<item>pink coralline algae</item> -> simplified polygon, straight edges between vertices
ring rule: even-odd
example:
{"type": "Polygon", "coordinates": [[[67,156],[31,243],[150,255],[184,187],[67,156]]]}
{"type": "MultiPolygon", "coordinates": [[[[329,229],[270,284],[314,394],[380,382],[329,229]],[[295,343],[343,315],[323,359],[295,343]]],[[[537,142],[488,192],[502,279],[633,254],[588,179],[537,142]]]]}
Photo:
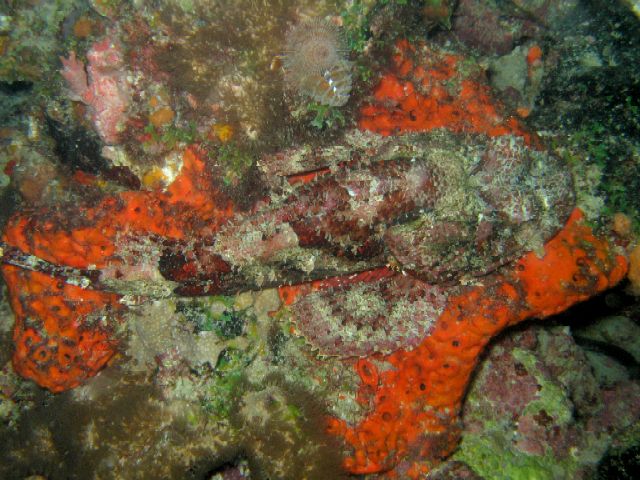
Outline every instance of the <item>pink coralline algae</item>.
{"type": "Polygon", "coordinates": [[[457,39],[463,43],[485,54],[491,54],[504,55],[508,53],[524,38],[534,36],[539,28],[531,17],[522,15],[508,15],[504,7],[500,7],[492,3],[479,0],[459,0],[453,22],[453,30],[457,39]]]}
{"type": "Polygon", "coordinates": [[[599,384],[583,351],[574,341],[568,328],[564,327],[543,328],[533,325],[522,331],[508,334],[491,347],[472,384],[463,412],[465,427],[463,446],[459,454],[459,459],[470,463],[477,472],[487,476],[499,461],[505,472],[517,471],[528,463],[542,475],[552,464],[562,478],[582,479],[593,478],[594,465],[586,458],[600,458],[611,444],[613,434],[640,419],[640,384],[633,380],[620,382],[605,388],[599,384]]]}
{"type": "Polygon", "coordinates": [[[127,117],[127,111],[130,101],[131,92],[124,67],[124,58],[121,46],[107,37],[95,43],[87,53],[88,64],[85,73],[85,66],[83,62],[77,59],[75,52],[71,51],[68,58],[61,57],[63,67],[61,74],[67,82],[73,100],[80,101],[88,106],[88,115],[101,138],[106,144],[113,144],[117,143],[127,117]]]}

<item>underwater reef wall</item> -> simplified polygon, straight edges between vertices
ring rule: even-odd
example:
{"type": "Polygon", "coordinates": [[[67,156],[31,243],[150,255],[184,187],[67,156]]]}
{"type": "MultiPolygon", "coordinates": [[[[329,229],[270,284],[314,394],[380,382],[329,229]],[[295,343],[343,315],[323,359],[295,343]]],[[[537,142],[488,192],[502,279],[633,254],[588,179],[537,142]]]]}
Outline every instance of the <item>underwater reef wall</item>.
{"type": "MultiPolygon", "coordinates": [[[[142,471],[148,461],[170,450],[171,465],[148,471],[158,479],[176,471],[263,478],[335,478],[364,475],[374,478],[425,478],[452,455],[484,474],[471,453],[487,454],[461,422],[467,391],[487,345],[505,329],[528,320],[552,317],[629,279],[631,293],[637,285],[638,249],[630,216],[604,220],[595,215],[574,157],[527,127],[549,58],[546,49],[526,37],[538,33],[533,17],[523,20],[517,41],[502,30],[479,47],[499,57],[479,62],[452,39],[472,43],[473,2],[429,2],[429,6],[375,2],[352,5],[338,16],[331,5],[241,2],[239,7],[166,1],[161,8],[145,3],[114,9],[108,4],[74,12],[63,29],[64,48],[54,54],[55,94],[30,120],[47,128],[28,137],[1,131],[0,160],[9,191],[21,198],[2,227],[1,268],[13,314],[5,344],[13,343],[12,359],[0,376],[0,391],[16,400],[1,404],[17,418],[10,426],[39,424],[50,414],[54,419],[40,430],[62,451],[72,444],[82,460],[98,457],[101,473],[111,461],[118,465],[107,477],[142,471]],[[108,427],[111,407],[124,419],[143,432],[133,439],[108,427]],[[71,430],[39,398],[49,399],[63,413],[78,407],[79,424],[71,430]],[[404,27],[393,16],[414,13],[404,27]],[[489,82],[502,92],[506,105],[497,100],[489,82]]],[[[519,450],[540,458],[551,421],[570,423],[565,413],[543,408],[523,417],[519,450]]],[[[18,434],[6,455],[18,460],[28,444],[46,445],[35,430],[18,434]]],[[[517,353],[526,365],[503,370],[532,384],[531,376],[542,378],[529,354],[517,353]]],[[[609,422],[608,411],[587,411],[600,432],[622,430],[622,422],[609,422]]],[[[45,457],[51,471],[63,472],[55,453],[45,457]]],[[[494,23],[496,10],[492,5],[481,20],[494,23]]],[[[447,468],[473,475],[465,465],[451,464],[447,468]]],[[[539,396],[554,390],[546,382],[539,396]]],[[[605,440],[594,450],[603,455],[605,440]]],[[[629,423],[639,414],[630,408],[629,423]]]]}

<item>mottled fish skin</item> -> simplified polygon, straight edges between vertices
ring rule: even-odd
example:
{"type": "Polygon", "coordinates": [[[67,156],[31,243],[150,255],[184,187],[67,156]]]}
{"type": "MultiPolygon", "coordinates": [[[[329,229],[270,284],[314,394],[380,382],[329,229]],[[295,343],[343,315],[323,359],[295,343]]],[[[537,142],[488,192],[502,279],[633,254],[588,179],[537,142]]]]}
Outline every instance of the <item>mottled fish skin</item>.
{"type": "MultiPolygon", "coordinates": [[[[412,348],[414,340],[425,337],[441,313],[448,297],[460,291],[461,285],[474,277],[485,275],[529,251],[537,250],[563,226],[573,208],[575,198],[571,174],[560,160],[547,153],[527,146],[522,138],[511,136],[492,138],[481,135],[457,135],[441,131],[386,139],[371,134],[367,141],[362,134],[345,137],[350,145],[335,145],[324,150],[305,147],[287,153],[297,166],[307,165],[311,170],[326,166],[332,173],[296,190],[281,207],[290,214],[281,216],[298,236],[298,246],[340,249],[344,252],[365,239],[377,238],[383,250],[381,256],[370,256],[370,262],[389,261],[404,272],[362,285],[347,285],[309,293],[290,306],[296,327],[310,345],[321,354],[349,357],[392,352],[400,346],[412,348]]],[[[273,169],[271,161],[265,168],[273,169]]]]}
{"type": "MultiPolygon", "coordinates": [[[[274,187],[269,198],[257,205],[253,211],[222,220],[214,233],[208,225],[195,240],[169,239],[151,235],[140,245],[126,235],[119,237],[114,254],[119,258],[118,275],[104,266],[92,282],[115,292],[134,293],[114,280],[126,278],[123,272],[158,270],[158,279],[146,282],[145,296],[177,287],[180,294],[229,294],[352,274],[389,265],[430,284],[447,285],[466,282],[490,272],[529,251],[538,251],[564,224],[575,202],[571,177],[562,162],[547,153],[529,147],[514,136],[492,137],[436,131],[390,138],[371,133],[349,133],[332,146],[311,148],[307,144],[288,154],[300,157],[297,163],[325,169],[325,174],[302,186],[274,187]],[[157,253],[149,257],[139,255],[140,249],[157,253]]],[[[70,220],[59,217],[61,228],[70,220]]]]}
{"type": "Polygon", "coordinates": [[[273,202],[267,209],[223,227],[216,242],[215,251],[239,271],[245,267],[279,263],[293,249],[319,249],[329,255],[371,260],[370,269],[391,260],[404,271],[430,283],[451,283],[466,277],[483,275],[531,250],[537,250],[563,226],[574,205],[574,195],[571,175],[561,162],[550,154],[527,146],[521,138],[512,136],[492,138],[482,135],[463,135],[438,131],[429,133],[384,138],[372,133],[344,136],[345,145],[327,147],[325,151],[302,146],[297,164],[320,167],[319,159],[324,159],[329,172],[273,202]],[[333,151],[339,152],[337,163],[331,161],[333,151]]]}
{"type": "Polygon", "coordinates": [[[427,284],[411,276],[397,274],[374,282],[328,289],[308,294],[290,306],[296,327],[309,343],[323,355],[350,357],[355,356],[363,357],[375,353],[389,353],[401,348],[410,349],[418,344],[430,331],[446,305],[447,291],[445,287],[427,284]]]}
{"type": "MultiPolygon", "coordinates": [[[[526,146],[521,137],[503,136],[484,140],[484,146],[474,154],[479,156],[470,164],[464,165],[470,158],[457,157],[461,168],[457,172],[449,166],[449,172],[440,178],[447,186],[436,183],[436,187],[443,195],[436,201],[433,209],[422,213],[415,221],[388,228],[384,235],[384,243],[404,270],[430,283],[443,283],[456,281],[463,277],[484,275],[530,251],[541,251],[543,246],[566,222],[575,204],[575,198],[571,174],[561,161],[552,155],[526,146]]],[[[455,155],[448,160],[456,162],[455,155]]]]}

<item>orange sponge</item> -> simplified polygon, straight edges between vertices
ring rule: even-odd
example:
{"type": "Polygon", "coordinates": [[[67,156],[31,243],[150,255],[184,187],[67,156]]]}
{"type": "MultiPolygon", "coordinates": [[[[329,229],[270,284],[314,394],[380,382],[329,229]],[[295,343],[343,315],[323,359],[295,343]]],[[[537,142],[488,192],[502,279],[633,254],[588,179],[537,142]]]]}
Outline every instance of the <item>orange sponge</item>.
{"type": "Polygon", "coordinates": [[[63,282],[42,273],[28,271],[12,266],[3,266],[3,273],[9,289],[9,296],[16,319],[13,336],[15,344],[13,366],[17,373],[54,392],[59,392],[76,387],[99,371],[117,351],[109,325],[103,323],[103,316],[117,317],[123,307],[117,302],[118,297],[112,294],[87,290],[63,282]]]}
{"type": "Polygon", "coordinates": [[[404,472],[415,472],[408,477],[416,478],[455,448],[459,435],[458,415],[465,390],[480,353],[491,338],[506,327],[528,318],[542,318],[557,313],[614,285],[626,275],[627,259],[615,253],[613,245],[595,236],[591,230],[582,220],[582,213],[576,209],[564,229],[546,245],[544,258],[538,258],[535,253],[528,253],[508,271],[486,279],[484,285],[466,287],[461,293],[449,297],[447,306],[430,333],[418,347],[410,351],[400,350],[377,360],[387,362],[392,366],[379,373],[371,359],[360,359],[354,365],[374,408],[358,425],[350,426],[336,418],[329,420],[329,430],[345,439],[354,449],[354,454],[345,460],[345,467],[352,473],[370,473],[390,470],[406,457],[414,464],[404,472]]]}
{"type": "Polygon", "coordinates": [[[524,137],[530,144],[531,138],[514,117],[505,116],[500,105],[492,98],[484,73],[478,65],[458,55],[424,45],[414,47],[406,41],[399,41],[396,46],[396,52],[393,58],[394,69],[382,77],[373,92],[372,101],[360,109],[359,128],[390,136],[394,133],[427,131],[438,128],[446,128],[455,132],[466,132],[483,133],[493,136],[515,134],[524,137]]]}
{"type": "MultiPolygon", "coordinates": [[[[353,455],[345,460],[346,470],[360,474],[390,471],[402,464],[402,478],[418,478],[456,447],[460,431],[458,416],[463,396],[480,352],[492,337],[508,326],[529,318],[540,318],[555,314],[614,285],[623,278],[628,267],[626,258],[616,254],[611,243],[595,236],[589,227],[582,222],[582,213],[576,208],[564,229],[546,244],[544,258],[538,258],[535,253],[528,253],[508,271],[486,277],[483,285],[463,288],[462,293],[453,293],[431,332],[419,346],[410,351],[400,350],[374,360],[387,362],[390,366],[379,373],[372,358],[359,359],[354,366],[363,383],[357,399],[372,407],[367,416],[354,427],[335,417],[329,420],[329,431],[345,439],[353,448],[353,455]]],[[[495,136],[510,134],[523,137],[528,144],[537,143],[536,138],[525,131],[515,118],[505,116],[500,105],[491,98],[489,88],[479,67],[460,56],[422,45],[417,48],[402,40],[397,44],[393,71],[383,76],[373,93],[371,102],[360,110],[359,128],[387,135],[444,128],[457,132],[475,132],[495,136]]]]}
{"type": "MultiPolygon", "coordinates": [[[[232,214],[233,206],[229,200],[217,194],[203,160],[195,148],[185,151],[181,173],[165,192],[128,191],[104,198],[94,206],[79,207],[76,217],[55,209],[20,213],[9,220],[2,241],[21,250],[56,265],[85,269],[110,267],[115,271],[137,263],[135,241],[154,235],[173,240],[203,236],[213,231],[232,214]],[[127,254],[128,242],[133,242],[134,246],[127,254]]],[[[116,352],[116,341],[111,337],[110,327],[123,309],[117,295],[81,288],[39,272],[33,272],[6,265],[1,269],[9,289],[10,299],[16,318],[14,337],[16,348],[13,358],[14,367],[17,372],[55,393],[75,387],[98,372],[116,352]]]]}

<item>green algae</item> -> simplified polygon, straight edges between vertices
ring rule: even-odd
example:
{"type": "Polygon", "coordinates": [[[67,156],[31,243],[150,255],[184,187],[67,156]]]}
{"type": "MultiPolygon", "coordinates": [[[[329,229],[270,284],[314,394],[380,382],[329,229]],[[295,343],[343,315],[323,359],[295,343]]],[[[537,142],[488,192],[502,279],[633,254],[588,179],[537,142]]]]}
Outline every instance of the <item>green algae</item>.
{"type": "Polygon", "coordinates": [[[59,32],[63,23],[74,10],[86,8],[83,1],[78,0],[57,0],[41,2],[38,8],[33,8],[26,2],[9,2],[0,11],[7,25],[3,29],[7,38],[4,54],[0,55],[0,78],[4,81],[42,81],[57,68],[56,63],[59,45],[58,38],[59,32]]]}
{"type": "Polygon", "coordinates": [[[245,352],[234,349],[225,349],[218,358],[218,362],[215,367],[213,375],[204,387],[205,391],[204,397],[202,403],[205,412],[215,417],[224,418],[228,418],[241,395],[242,395],[241,384],[244,378],[244,371],[250,363],[250,359],[247,358],[245,352]]]}
{"type": "Polygon", "coordinates": [[[540,388],[537,394],[537,398],[528,404],[522,414],[525,415],[529,414],[533,415],[543,411],[554,419],[554,424],[561,425],[566,425],[572,420],[573,412],[572,406],[565,392],[560,385],[553,381],[549,381],[545,375],[540,372],[537,357],[531,352],[523,349],[515,348],[512,353],[514,358],[525,366],[527,370],[533,374],[540,388]]]}
{"type": "Polygon", "coordinates": [[[332,129],[337,130],[345,126],[347,122],[345,115],[342,110],[337,107],[321,104],[317,102],[309,102],[292,112],[292,117],[306,119],[310,126],[318,130],[332,129]]]}
{"type": "Polygon", "coordinates": [[[219,147],[216,158],[222,167],[224,172],[222,178],[223,183],[227,186],[236,185],[242,178],[246,178],[248,172],[255,163],[255,159],[253,155],[248,152],[236,142],[230,142],[219,147]]]}
{"type": "Polygon", "coordinates": [[[251,316],[247,310],[239,310],[234,307],[234,298],[227,296],[214,296],[194,301],[183,301],[178,303],[178,311],[184,315],[188,321],[194,324],[195,332],[210,331],[214,332],[222,340],[229,340],[243,334],[247,324],[253,320],[251,316]]]}
{"type": "Polygon", "coordinates": [[[182,127],[175,125],[171,125],[165,128],[159,128],[150,123],[144,128],[144,133],[148,134],[153,142],[162,143],[165,148],[171,150],[179,146],[184,146],[191,144],[197,140],[201,141],[203,140],[199,134],[198,135],[196,124],[193,122],[189,122],[188,124],[182,127]]]}
{"type": "Polygon", "coordinates": [[[476,435],[464,434],[458,451],[451,458],[466,463],[486,480],[555,480],[559,478],[571,478],[567,469],[552,455],[538,456],[532,456],[513,451],[499,432],[495,433],[489,430],[476,435]]]}
{"type": "MultiPolygon", "coordinates": [[[[548,446],[543,455],[532,455],[518,450],[514,445],[517,439],[518,434],[512,427],[507,419],[492,420],[490,414],[474,408],[473,420],[482,422],[482,430],[473,432],[465,431],[460,446],[451,459],[465,462],[475,471],[487,480],[553,480],[559,478],[570,478],[572,474],[579,466],[576,458],[571,456],[560,460],[548,446]]],[[[521,363],[536,380],[539,386],[536,398],[527,404],[521,415],[538,415],[541,411],[553,419],[555,425],[565,425],[572,421],[572,407],[567,395],[559,385],[547,379],[540,369],[539,361],[531,351],[515,347],[512,351],[513,358],[521,363]]],[[[469,405],[478,406],[478,399],[473,389],[467,401],[469,405]]]]}

